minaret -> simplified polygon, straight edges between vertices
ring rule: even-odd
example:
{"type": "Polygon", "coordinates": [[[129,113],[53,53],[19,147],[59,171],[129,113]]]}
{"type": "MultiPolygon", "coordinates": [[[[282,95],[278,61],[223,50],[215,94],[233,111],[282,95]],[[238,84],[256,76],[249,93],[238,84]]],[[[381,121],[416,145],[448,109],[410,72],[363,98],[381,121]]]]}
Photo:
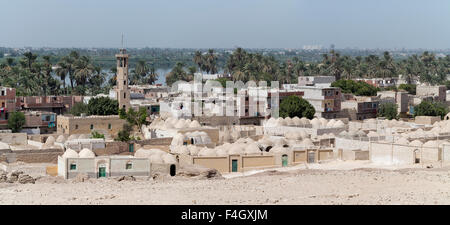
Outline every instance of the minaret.
{"type": "Polygon", "coordinates": [[[119,109],[124,108],[127,112],[130,107],[130,92],[128,86],[128,61],[129,57],[124,48],[122,46],[122,49],[120,49],[120,53],[115,55],[117,60],[117,71],[116,88],[117,98],[119,105],[119,109]]]}

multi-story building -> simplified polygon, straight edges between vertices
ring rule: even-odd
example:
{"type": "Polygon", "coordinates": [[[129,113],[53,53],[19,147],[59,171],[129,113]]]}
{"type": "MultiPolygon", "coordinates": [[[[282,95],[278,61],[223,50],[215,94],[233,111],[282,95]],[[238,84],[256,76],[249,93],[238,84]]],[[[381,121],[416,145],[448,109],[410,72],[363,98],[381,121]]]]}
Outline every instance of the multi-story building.
{"type": "Polygon", "coordinates": [[[15,88],[1,87],[0,88],[0,102],[1,106],[0,111],[0,125],[5,125],[7,124],[8,116],[10,112],[14,112],[19,109],[21,108],[17,106],[16,99],[16,92],[15,88]]]}
{"type": "Polygon", "coordinates": [[[295,88],[295,90],[303,92],[303,99],[307,100],[314,107],[316,112],[315,115],[316,117],[329,119],[334,118],[338,118],[339,113],[341,110],[341,103],[343,96],[342,96],[340,88],[331,87],[311,86],[299,86],[295,88]]]}
{"type": "Polygon", "coordinates": [[[329,87],[335,80],[335,77],[333,76],[299,76],[298,79],[298,86],[325,86],[329,87]]]}
{"type": "Polygon", "coordinates": [[[28,111],[24,112],[26,122],[23,128],[24,131],[31,134],[35,134],[50,133],[55,131],[56,129],[56,117],[57,117],[56,113],[43,111],[28,111]]]}
{"type": "Polygon", "coordinates": [[[398,78],[356,78],[355,81],[362,81],[375,87],[385,88],[388,87],[393,87],[397,85],[398,78]]]}
{"type": "Polygon", "coordinates": [[[17,98],[17,102],[19,103],[22,110],[31,111],[40,111],[53,112],[57,114],[61,114],[70,111],[73,105],[79,102],[83,102],[83,96],[22,96],[17,98]]]}
{"type": "Polygon", "coordinates": [[[166,98],[168,97],[169,87],[167,86],[163,86],[156,84],[158,85],[130,85],[130,92],[131,94],[135,93],[139,93],[143,95],[144,97],[145,98],[150,99],[154,99],[157,101],[161,98],[166,98]]]}
{"type": "Polygon", "coordinates": [[[428,99],[430,98],[436,101],[445,102],[446,100],[446,86],[442,85],[437,86],[419,85],[416,88],[416,96],[422,99],[428,99]]]}
{"type": "Polygon", "coordinates": [[[355,96],[351,99],[349,99],[345,101],[341,102],[341,117],[349,118],[351,120],[362,120],[370,118],[376,118],[378,106],[379,106],[380,101],[378,97],[356,96],[355,96]]]}

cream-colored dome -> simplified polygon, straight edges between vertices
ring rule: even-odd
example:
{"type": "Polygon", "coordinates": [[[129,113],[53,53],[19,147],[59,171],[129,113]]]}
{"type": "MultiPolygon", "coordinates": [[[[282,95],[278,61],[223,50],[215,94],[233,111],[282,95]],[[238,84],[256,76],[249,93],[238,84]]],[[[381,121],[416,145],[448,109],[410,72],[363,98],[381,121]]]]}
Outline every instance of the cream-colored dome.
{"type": "Polygon", "coordinates": [[[82,134],[77,138],[80,139],[88,139],[89,137],[90,136],[86,134],[82,134]]]}
{"type": "Polygon", "coordinates": [[[198,156],[216,156],[216,153],[214,149],[210,149],[210,148],[205,147],[203,148],[198,152],[198,156]]]}
{"type": "Polygon", "coordinates": [[[326,127],[328,123],[328,121],[326,119],[322,118],[320,118],[319,121],[321,124],[321,126],[326,127]]]}
{"type": "Polygon", "coordinates": [[[199,148],[198,148],[194,145],[188,145],[188,147],[187,147],[189,151],[190,155],[195,156],[197,156],[199,152],[199,148]]]}
{"type": "Polygon", "coordinates": [[[287,126],[294,126],[295,124],[293,120],[289,117],[286,117],[284,120],[287,126]]]}
{"type": "Polygon", "coordinates": [[[69,136],[68,139],[68,140],[72,140],[77,139],[79,135],[77,134],[73,134],[69,136]]]}
{"type": "Polygon", "coordinates": [[[395,142],[396,144],[405,145],[409,145],[409,141],[404,137],[402,137],[395,142]]]}
{"type": "Polygon", "coordinates": [[[243,149],[242,145],[238,144],[233,144],[230,148],[228,152],[230,154],[242,154],[244,151],[244,147],[243,149]]]}
{"type": "Polygon", "coordinates": [[[69,148],[69,149],[66,150],[62,156],[64,158],[78,158],[79,156],[77,152],[69,148]]]}
{"type": "Polygon", "coordinates": [[[277,120],[277,126],[286,126],[287,124],[285,120],[282,118],[280,116],[277,120]]]}
{"type": "Polygon", "coordinates": [[[245,149],[246,150],[244,150],[246,154],[257,154],[261,153],[261,151],[256,143],[250,143],[252,144],[248,144],[245,149]]]}
{"type": "Polygon", "coordinates": [[[147,149],[141,148],[137,150],[134,155],[137,158],[148,158],[153,155],[159,155],[166,154],[166,152],[162,150],[158,149],[147,149]]]}
{"type": "Polygon", "coordinates": [[[94,152],[89,149],[85,148],[83,149],[79,152],[79,158],[95,158],[95,156],[94,152]]]}
{"type": "Polygon", "coordinates": [[[438,142],[434,141],[430,140],[432,141],[429,141],[423,144],[422,147],[438,147],[438,142]]]}
{"type": "Polygon", "coordinates": [[[313,128],[319,128],[321,125],[321,121],[320,123],[319,119],[315,118],[311,120],[311,124],[313,128]]]}
{"type": "Polygon", "coordinates": [[[164,162],[161,155],[159,154],[153,154],[149,156],[149,160],[152,164],[153,163],[163,164],[164,162]]]}
{"type": "Polygon", "coordinates": [[[311,139],[307,138],[302,141],[302,145],[306,147],[314,146],[314,144],[311,139]]]}
{"type": "Polygon", "coordinates": [[[379,134],[377,132],[371,131],[366,135],[369,137],[379,137],[379,134]]]}
{"type": "Polygon", "coordinates": [[[271,153],[275,153],[279,154],[288,153],[288,148],[285,148],[281,146],[276,146],[272,148],[268,151],[271,153]]]}
{"type": "Polygon", "coordinates": [[[65,141],[65,139],[63,135],[59,135],[55,142],[60,143],[64,143],[65,141]]]}
{"type": "Polygon", "coordinates": [[[409,143],[410,146],[419,147],[423,145],[423,143],[422,142],[418,140],[415,140],[409,143]]]}
{"type": "Polygon", "coordinates": [[[182,133],[177,133],[172,139],[171,144],[172,146],[176,146],[183,145],[185,137],[182,133]]]}
{"type": "Polygon", "coordinates": [[[301,120],[303,125],[309,125],[311,121],[307,118],[306,117],[303,117],[299,119],[301,120]]]}
{"type": "Polygon", "coordinates": [[[191,123],[190,121],[189,128],[197,128],[201,127],[200,123],[196,120],[193,120],[191,123]]]}
{"type": "Polygon", "coordinates": [[[343,127],[346,125],[340,120],[339,120],[335,122],[333,126],[335,128],[343,127]]]}
{"type": "Polygon", "coordinates": [[[55,141],[55,138],[53,136],[49,136],[46,141],[44,145],[46,146],[50,146],[54,145],[55,141]]]}
{"type": "Polygon", "coordinates": [[[275,118],[271,117],[265,124],[265,126],[270,127],[276,127],[277,125],[277,120],[275,118]]]}
{"type": "Polygon", "coordinates": [[[161,157],[164,163],[169,164],[176,164],[177,162],[176,157],[173,155],[168,153],[163,155],[161,156],[163,157],[161,157]]]}

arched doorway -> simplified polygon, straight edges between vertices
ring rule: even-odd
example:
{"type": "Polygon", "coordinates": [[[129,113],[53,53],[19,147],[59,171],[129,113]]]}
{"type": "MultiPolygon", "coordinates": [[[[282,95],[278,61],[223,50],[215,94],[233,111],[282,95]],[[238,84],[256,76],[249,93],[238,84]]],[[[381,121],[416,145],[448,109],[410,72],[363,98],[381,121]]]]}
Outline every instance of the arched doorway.
{"type": "Polygon", "coordinates": [[[175,164],[171,164],[170,167],[170,176],[175,176],[176,174],[176,165],[175,164]]]}
{"type": "Polygon", "coordinates": [[[420,153],[418,149],[415,149],[414,152],[414,163],[416,164],[420,163],[420,153]]]}
{"type": "Polygon", "coordinates": [[[287,167],[288,165],[288,155],[284,154],[283,156],[282,154],[282,167],[287,167]]]}

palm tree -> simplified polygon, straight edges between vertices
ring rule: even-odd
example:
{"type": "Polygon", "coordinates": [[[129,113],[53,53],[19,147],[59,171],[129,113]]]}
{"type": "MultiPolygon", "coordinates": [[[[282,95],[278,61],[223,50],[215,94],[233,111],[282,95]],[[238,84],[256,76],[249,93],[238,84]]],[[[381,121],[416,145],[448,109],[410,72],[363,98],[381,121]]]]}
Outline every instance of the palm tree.
{"type": "Polygon", "coordinates": [[[89,58],[85,56],[83,56],[77,60],[74,65],[74,77],[77,83],[77,85],[85,85],[88,80],[92,74],[95,69],[91,63],[89,58]]]}
{"type": "Polygon", "coordinates": [[[67,94],[66,84],[65,79],[66,81],[66,77],[69,72],[68,65],[65,61],[61,61],[57,63],[56,73],[59,77],[60,79],[63,83],[63,93],[66,94],[67,94]]]}
{"type": "Polygon", "coordinates": [[[198,66],[198,69],[200,72],[202,67],[203,61],[202,53],[200,51],[196,51],[193,59],[194,63],[198,66]]]}

